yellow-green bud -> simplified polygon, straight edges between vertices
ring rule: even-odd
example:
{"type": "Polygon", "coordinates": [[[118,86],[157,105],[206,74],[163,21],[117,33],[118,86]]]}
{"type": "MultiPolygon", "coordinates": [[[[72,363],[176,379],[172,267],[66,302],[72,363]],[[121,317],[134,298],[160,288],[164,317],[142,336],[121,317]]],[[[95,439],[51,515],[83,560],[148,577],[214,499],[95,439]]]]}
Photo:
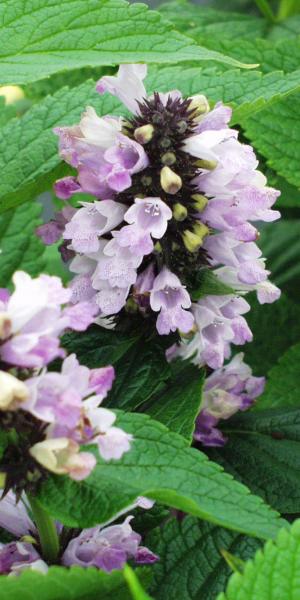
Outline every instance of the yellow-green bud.
{"type": "Polygon", "coordinates": [[[162,247],[160,243],[161,242],[156,242],[156,244],[154,246],[154,251],[157,253],[161,253],[162,251],[162,247]]]}
{"type": "Polygon", "coordinates": [[[180,203],[176,203],[173,207],[173,211],[172,209],[174,219],[178,221],[183,221],[187,216],[187,212],[188,212],[186,207],[180,203]]]}
{"type": "Polygon", "coordinates": [[[200,159],[196,161],[194,163],[197,167],[208,170],[214,170],[216,167],[218,163],[216,160],[210,160],[200,159]]]}
{"type": "Polygon", "coordinates": [[[193,226],[193,230],[198,237],[200,240],[201,238],[201,244],[202,244],[204,239],[209,233],[209,229],[206,225],[199,221],[193,226]]]}
{"type": "Polygon", "coordinates": [[[138,306],[135,301],[131,298],[129,298],[126,303],[125,308],[126,312],[131,313],[136,313],[138,310],[138,306]]]}
{"type": "Polygon", "coordinates": [[[4,96],[5,98],[5,103],[7,104],[11,104],[24,98],[25,95],[23,89],[18,86],[10,85],[8,86],[4,86],[0,87],[0,96],[4,96]]]}
{"type": "Polygon", "coordinates": [[[207,99],[204,95],[200,94],[191,97],[191,100],[189,106],[189,110],[193,110],[194,114],[193,119],[197,121],[201,120],[202,116],[208,113],[210,109],[210,107],[207,99]]]}
{"type": "Polygon", "coordinates": [[[162,155],[161,160],[162,164],[169,166],[170,166],[176,162],[176,155],[172,152],[166,152],[166,153],[162,155]]]}
{"type": "Polygon", "coordinates": [[[202,244],[202,240],[193,232],[189,230],[185,230],[182,235],[183,241],[186,248],[189,252],[194,253],[198,251],[202,244]]]}
{"type": "Polygon", "coordinates": [[[152,124],[148,124],[137,128],[134,132],[134,136],[138,143],[142,144],[146,144],[147,143],[152,139],[154,131],[154,128],[152,124]]]}
{"type": "Polygon", "coordinates": [[[191,196],[194,201],[192,206],[199,212],[201,212],[206,206],[208,202],[208,199],[203,195],[199,194],[195,194],[191,196]]]}
{"type": "Polygon", "coordinates": [[[5,487],[6,479],[6,473],[4,472],[0,472],[0,489],[3,489],[5,487]]]}
{"type": "Polygon", "coordinates": [[[164,191],[169,194],[174,195],[181,189],[182,185],[182,181],[180,177],[173,171],[167,166],[164,166],[160,173],[160,180],[161,186],[164,191]]]}

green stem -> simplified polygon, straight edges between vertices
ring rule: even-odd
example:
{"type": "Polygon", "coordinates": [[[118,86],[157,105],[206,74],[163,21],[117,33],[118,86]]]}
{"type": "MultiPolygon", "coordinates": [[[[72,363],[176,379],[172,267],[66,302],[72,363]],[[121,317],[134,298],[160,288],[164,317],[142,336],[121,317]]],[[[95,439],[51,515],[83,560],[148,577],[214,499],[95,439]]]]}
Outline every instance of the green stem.
{"type": "Polygon", "coordinates": [[[279,21],[285,20],[285,19],[296,12],[297,4],[298,4],[297,0],[281,0],[278,11],[278,15],[277,17],[279,21]]]}
{"type": "Polygon", "coordinates": [[[49,564],[55,563],[57,560],[59,552],[59,540],[55,524],[53,520],[41,506],[37,500],[30,495],[28,499],[32,510],[34,521],[38,530],[40,543],[41,544],[43,559],[49,564]]]}
{"type": "Polygon", "coordinates": [[[268,0],[255,0],[256,5],[257,5],[261,12],[270,22],[275,23],[277,20],[270,5],[268,0]]]}

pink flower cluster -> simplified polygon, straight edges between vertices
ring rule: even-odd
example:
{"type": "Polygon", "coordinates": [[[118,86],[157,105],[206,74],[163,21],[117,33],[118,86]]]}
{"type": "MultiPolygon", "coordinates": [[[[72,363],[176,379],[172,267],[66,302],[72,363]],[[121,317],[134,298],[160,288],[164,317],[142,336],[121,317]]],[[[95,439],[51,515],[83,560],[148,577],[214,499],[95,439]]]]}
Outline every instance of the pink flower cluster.
{"type": "Polygon", "coordinates": [[[40,431],[40,439],[30,446],[29,455],[45,469],[58,474],[68,474],[71,478],[79,480],[88,476],[96,463],[96,457],[90,452],[81,452],[81,447],[87,444],[96,444],[103,460],[118,459],[129,450],[132,436],[114,425],[116,418],[114,412],[99,406],[111,388],[114,378],[114,370],[111,366],[91,370],[80,365],[74,354],[64,359],[60,372],[48,372],[45,366],[55,358],[66,356],[60,345],[60,336],[67,328],[84,331],[93,320],[95,308],[91,303],[83,301],[74,305],[66,305],[72,294],[71,290],[63,287],[59,278],[42,275],[35,279],[23,272],[16,272],[13,278],[15,290],[11,295],[5,290],[1,290],[0,311],[0,357],[4,370],[0,370],[0,413],[10,413],[10,428],[22,429],[21,416],[27,414],[33,416],[32,433],[40,431]],[[14,375],[20,373],[21,379],[14,375]],[[26,373],[21,371],[26,366],[26,373]]]}
{"type": "Polygon", "coordinates": [[[238,142],[238,132],[230,127],[231,109],[219,103],[211,110],[205,97],[200,95],[184,100],[180,92],[158,93],[148,97],[143,83],[147,70],[145,65],[122,65],[116,76],[105,76],[96,84],[99,94],[108,92],[118,97],[132,113],[130,120],[107,116],[100,118],[90,106],[77,126],[56,128],[60,141],[60,154],[64,160],[77,169],[77,175],[58,181],[55,188],[58,197],[66,201],[78,192],[89,193],[99,198],[93,202],[83,202],[74,214],[72,208],[62,233],[61,221],[39,227],[39,233],[47,244],[62,235],[64,244],[74,257],[69,266],[75,276],[71,284],[73,303],[87,302],[103,317],[116,315],[125,308],[129,299],[142,314],[158,313],[156,324],[159,334],[164,335],[174,332],[189,334],[189,340],[170,350],[169,356],[193,357],[194,362],[218,369],[230,355],[230,344],[242,344],[253,338],[243,315],[251,306],[240,296],[255,289],[260,303],[272,302],[279,297],[281,291],[269,281],[264,259],[256,243],[258,232],[253,222],[278,220],[280,213],[271,209],[279,194],[277,190],[267,187],[264,175],[257,169],[258,163],[252,147],[238,142]],[[191,300],[190,276],[204,266],[211,268],[219,280],[232,288],[232,295],[202,297],[197,303],[191,300]]]}

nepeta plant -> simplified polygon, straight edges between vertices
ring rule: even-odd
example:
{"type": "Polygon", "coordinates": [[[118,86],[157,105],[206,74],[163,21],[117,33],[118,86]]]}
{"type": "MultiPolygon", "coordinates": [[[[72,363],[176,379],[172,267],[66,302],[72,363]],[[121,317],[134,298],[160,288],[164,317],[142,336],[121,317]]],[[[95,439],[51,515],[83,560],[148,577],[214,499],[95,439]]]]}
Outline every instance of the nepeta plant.
{"type": "Polygon", "coordinates": [[[0,125],[0,251],[0,600],[24,595],[45,600],[92,598],[214,600],[296,600],[300,594],[297,572],[299,560],[299,522],[289,525],[299,513],[299,308],[299,146],[298,115],[300,37],[298,3],[291,0],[236,2],[226,8],[213,1],[204,7],[177,0],[161,5],[156,13],[143,5],[114,0],[23,1],[4,0],[1,14],[0,125]]]}

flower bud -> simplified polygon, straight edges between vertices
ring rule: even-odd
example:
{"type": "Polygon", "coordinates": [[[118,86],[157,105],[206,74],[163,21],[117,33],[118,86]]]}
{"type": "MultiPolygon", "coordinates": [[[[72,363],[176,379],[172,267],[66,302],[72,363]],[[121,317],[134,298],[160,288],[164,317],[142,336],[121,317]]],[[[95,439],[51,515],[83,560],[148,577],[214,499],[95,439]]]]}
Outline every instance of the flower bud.
{"type": "Polygon", "coordinates": [[[167,166],[164,166],[160,173],[160,181],[162,189],[167,193],[173,195],[177,193],[181,189],[182,185],[182,181],[180,177],[173,171],[167,166]]]}
{"type": "Polygon", "coordinates": [[[203,95],[201,94],[197,94],[199,95],[195,95],[190,98],[189,110],[192,110],[194,113],[193,117],[195,121],[201,120],[201,117],[209,112],[210,108],[207,98],[203,95]]]}
{"type": "Polygon", "coordinates": [[[183,241],[186,248],[189,252],[194,253],[198,251],[202,244],[202,242],[196,234],[189,230],[185,230],[182,235],[183,241]]]}
{"type": "Polygon", "coordinates": [[[185,230],[182,235],[184,244],[188,251],[192,253],[197,252],[202,245],[203,245],[203,241],[206,236],[209,232],[209,228],[201,222],[199,222],[193,226],[193,231],[185,230]]]}
{"type": "Polygon", "coordinates": [[[187,208],[183,205],[180,203],[176,203],[173,207],[173,211],[172,209],[174,219],[178,221],[183,221],[187,216],[187,208]]]}
{"type": "Polygon", "coordinates": [[[4,472],[0,472],[0,489],[3,489],[5,487],[6,481],[6,473],[4,472]]]}
{"type": "Polygon", "coordinates": [[[27,400],[29,394],[28,389],[24,383],[9,373],[0,371],[0,410],[4,411],[9,410],[13,410],[17,409],[19,405],[23,402],[27,400]]]}
{"type": "Polygon", "coordinates": [[[10,319],[7,313],[3,312],[0,312],[0,340],[4,340],[4,339],[8,338],[11,332],[11,328],[12,324],[10,319]]]}
{"type": "Polygon", "coordinates": [[[137,128],[134,132],[134,136],[138,143],[142,144],[146,144],[147,143],[152,139],[154,131],[154,128],[152,124],[147,124],[137,128]]]}
{"type": "Polygon", "coordinates": [[[201,240],[201,244],[203,243],[204,239],[209,233],[209,228],[203,223],[199,221],[193,226],[193,230],[196,234],[201,240]]]}
{"type": "Polygon", "coordinates": [[[203,211],[206,206],[208,202],[208,199],[203,195],[199,194],[195,194],[191,196],[194,201],[192,206],[199,212],[203,211]]]}
{"type": "Polygon", "coordinates": [[[200,159],[194,162],[195,166],[196,166],[203,169],[210,170],[214,170],[216,167],[218,163],[216,160],[210,160],[200,159]]]}
{"type": "Polygon", "coordinates": [[[166,153],[162,155],[161,160],[162,163],[167,166],[170,166],[176,162],[176,157],[175,153],[171,152],[166,152],[166,153]]]}
{"type": "Polygon", "coordinates": [[[159,241],[157,241],[154,246],[154,249],[155,253],[161,253],[162,251],[162,247],[159,241]]]}

